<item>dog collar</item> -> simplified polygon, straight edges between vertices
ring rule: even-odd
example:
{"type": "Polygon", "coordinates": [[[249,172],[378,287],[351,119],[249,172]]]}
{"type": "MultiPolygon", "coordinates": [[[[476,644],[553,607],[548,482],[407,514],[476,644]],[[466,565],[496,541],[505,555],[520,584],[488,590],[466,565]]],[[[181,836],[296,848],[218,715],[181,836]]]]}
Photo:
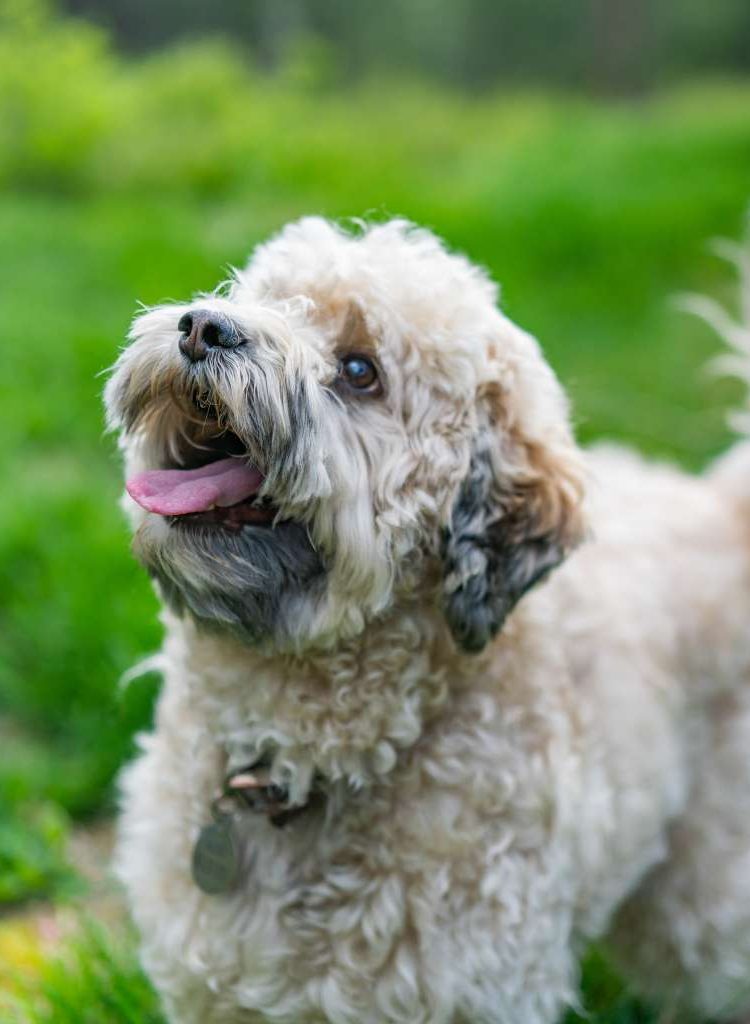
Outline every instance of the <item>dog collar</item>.
{"type": "Polygon", "coordinates": [[[223,785],[211,803],[212,822],[202,827],[193,849],[192,860],[192,876],[195,884],[204,892],[213,896],[232,892],[239,884],[242,862],[242,850],[236,827],[238,816],[247,811],[264,814],[273,826],[281,828],[307,811],[313,802],[319,802],[321,792],[319,784],[314,786],[309,799],[304,805],[290,806],[287,789],[271,781],[270,767],[261,763],[231,771],[225,778],[223,785]]]}

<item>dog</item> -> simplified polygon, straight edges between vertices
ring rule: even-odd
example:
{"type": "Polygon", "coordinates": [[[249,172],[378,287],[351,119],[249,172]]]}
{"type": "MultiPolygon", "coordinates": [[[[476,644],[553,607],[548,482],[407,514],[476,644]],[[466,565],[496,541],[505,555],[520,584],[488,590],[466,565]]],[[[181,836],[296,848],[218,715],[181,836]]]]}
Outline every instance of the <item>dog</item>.
{"type": "Polygon", "coordinates": [[[140,737],[140,755],[124,772],[116,866],[141,934],[143,961],[173,1024],[264,1022],[315,1024],[552,1024],[578,1002],[578,963],[591,939],[605,940],[632,984],[676,1008],[726,1019],[750,1009],[750,444],[740,441],[700,478],[611,446],[583,452],[574,440],[566,396],[535,340],[499,312],[496,287],[485,273],[425,231],[399,220],[347,230],[315,216],[289,225],[216,292],[142,312],[105,388],[109,425],[120,433],[135,554],[154,580],[164,607],[163,685],[153,733],[140,737]]]}

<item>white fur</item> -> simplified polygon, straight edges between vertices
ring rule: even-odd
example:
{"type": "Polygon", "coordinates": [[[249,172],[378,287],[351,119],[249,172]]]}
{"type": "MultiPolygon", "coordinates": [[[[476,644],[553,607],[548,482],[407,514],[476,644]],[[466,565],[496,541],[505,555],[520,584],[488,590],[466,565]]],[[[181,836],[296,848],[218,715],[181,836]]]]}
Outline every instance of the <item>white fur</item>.
{"type": "MultiPolygon", "coordinates": [[[[142,753],[123,776],[123,808],[117,864],[143,938],[143,960],[175,1024],[278,1021],[291,1024],[553,1024],[576,998],[578,957],[588,940],[607,934],[636,984],[676,1004],[720,1017],[750,1006],[750,446],[742,443],[715,473],[696,479],[612,447],[581,454],[570,435],[565,397],[535,342],[495,310],[495,287],[462,257],[448,255],[432,236],[395,221],[351,236],[315,217],[295,224],[260,249],[224,295],[201,298],[263,336],[256,365],[213,382],[236,424],[248,388],[283,421],[281,385],[292,372],[324,387],[335,369],[335,341],[354,302],[388,381],[384,398],[363,405],[315,403],[317,442],[306,469],[281,494],[283,513],[304,519],[329,568],[327,592],[297,604],[282,641],[253,647],[165,612],[164,684],[154,733],[141,738],[142,753]],[[492,643],[478,656],[459,651],[443,619],[439,541],[481,433],[490,438],[498,497],[560,537],[565,551],[586,538],[544,585],[526,594],[492,643]],[[222,774],[263,755],[271,755],[273,778],[289,786],[293,803],[305,804],[315,771],[327,781],[327,805],[278,830],[261,816],[245,815],[241,824],[246,863],[241,889],[229,896],[204,896],[189,877],[192,848],[222,774]]],[[[150,389],[152,414],[122,433],[129,469],[155,465],[182,427],[159,387],[180,373],[175,323],[186,306],[153,310],[139,321],[107,392],[115,423],[130,396],[150,389]]],[[[135,527],[171,544],[162,520],[131,508],[135,527]]]]}

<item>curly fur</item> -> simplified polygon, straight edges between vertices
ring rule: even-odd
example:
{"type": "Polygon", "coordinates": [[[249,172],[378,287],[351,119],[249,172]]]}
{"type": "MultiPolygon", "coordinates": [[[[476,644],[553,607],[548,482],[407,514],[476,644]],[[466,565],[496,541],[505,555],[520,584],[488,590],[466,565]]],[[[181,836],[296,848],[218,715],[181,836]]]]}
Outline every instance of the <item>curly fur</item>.
{"type": "Polygon", "coordinates": [[[154,733],[141,738],[141,755],[125,773],[117,865],[143,938],[143,960],[175,1024],[277,1021],[300,1024],[553,1024],[576,998],[578,956],[587,941],[606,934],[636,983],[681,1007],[719,1016],[750,1008],[750,448],[741,443],[717,470],[697,479],[610,447],[582,453],[571,435],[566,398],[535,341],[498,312],[496,288],[481,270],[446,250],[431,234],[397,221],[349,233],[311,217],[284,229],[220,292],[141,315],[107,388],[110,423],[119,429],[128,471],[179,463],[208,439],[189,396],[215,405],[265,475],[264,489],[280,510],[274,531],[204,545],[128,502],[140,556],[167,601],[164,682],[154,733]],[[242,887],[228,896],[204,896],[190,878],[191,851],[225,770],[263,759],[295,805],[305,805],[314,779],[322,779],[327,797],[281,829],[250,813],[238,822],[245,856],[242,887]],[[178,318],[197,307],[227,315],[251,343],[189,367],[178,350],[178,318]],[[382,397],[348,396],[337,387],[337,360],[352,349],[376,357],[385,383],[382,397]]]}

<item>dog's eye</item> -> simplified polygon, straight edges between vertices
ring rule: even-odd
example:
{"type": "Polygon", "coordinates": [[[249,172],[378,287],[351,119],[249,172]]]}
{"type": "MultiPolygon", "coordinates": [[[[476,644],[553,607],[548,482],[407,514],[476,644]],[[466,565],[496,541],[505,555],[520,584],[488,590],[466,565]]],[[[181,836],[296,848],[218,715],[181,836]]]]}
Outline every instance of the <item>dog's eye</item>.
{"type": "Polygon", "coordinates": [[[373,393],[379,390],[380,384],[377,370],[374,364],[368,357],[360,355],[350,355],[341,359],[339,366],[340,377],[352,388],[364,392],[373,393]]]}

